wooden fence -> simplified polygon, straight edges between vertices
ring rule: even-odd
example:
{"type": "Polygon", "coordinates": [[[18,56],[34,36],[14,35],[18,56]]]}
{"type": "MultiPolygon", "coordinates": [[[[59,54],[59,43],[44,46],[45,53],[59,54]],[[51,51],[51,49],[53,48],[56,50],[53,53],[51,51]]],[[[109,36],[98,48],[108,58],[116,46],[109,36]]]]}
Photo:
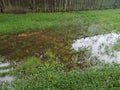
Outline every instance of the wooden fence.
{"type": "Polygon", "coordinates": [[[16,13],[29,12],[54,12],[59,11],[57,12],[62,11],[69,11],[82,10],[97,9],[105,9],[116,8],[120,8],[120,0],[0,0],[0,12],[5,13],[9,12],[8,13],[12,12],[16,13]]]}

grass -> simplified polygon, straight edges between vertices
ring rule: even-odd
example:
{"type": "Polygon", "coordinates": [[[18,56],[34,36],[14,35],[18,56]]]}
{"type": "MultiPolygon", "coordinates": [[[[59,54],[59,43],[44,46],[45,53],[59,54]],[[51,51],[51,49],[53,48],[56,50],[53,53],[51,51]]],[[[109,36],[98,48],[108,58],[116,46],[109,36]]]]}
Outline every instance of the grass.
{"type": "Polygon", "coordinates": [[[120,10],[118,9],[114,10],[113,9],[109,10],[104,10],[86,11],[75,12],[57,13],[29,13],[21,15],[13,14],[0,14],[0,34],[4,34],[17,33],[30,30],[34,30],[39,28],[39,30],[43,30],[48,28],[52,28],[53,27],[57,29],[59,28],[63,28],[67,26],[70,26],[74,28],[74,26],[79,26],[81,29],[86,30],[87,30],[89,26],[93,24],[98,25],[99,25],[97,31],[100,32],[108,32],[112,30],[116,30],[119,31],[120,29],[120,19],[119,14],[120,16],[120,10]]]}
{"type": "Polygon", "coordinates": [[[114,50],[119,51],[120,51],[120,37],[117,42],[113,47],[114,50]]]}
{"type": "Polygon", "coordinates": [[[40,60],[36,59],[38,58],[31,57],[33,58],[28,58],[24,61],[25,62],[20,65],[20,67],[19,65],[15,71],[16,72],[20,71],[18,72],[22,73],[22,71],[25,75],[27,72],[27,74],[31,72],[34,73],[32,72],[37,71],[37,68],[40,64],[40,60]]]}
{"type": "Polygon", "coordinates": [[[75,67],[69,71],[68,71],[64,65],[60,63],[53,60],[48,60],[48,61],[43,63],[42,61],[37,58],[33,57],[31,58],[29,58],[22,63],[24,64],[22,64],[16,68],[16,71],[14,71],[14,74],[18,75],[19,79],[17,79],[11,84],[6,85],[5,82],[3,85],[2,83],[0,88],[1,88],[5,90],[12,90],[9,88],[13,88],[16,90],[109,90],[107,89],[113,90],[120,89],[120,70],[119,72],[120,65],[116,64],[111,65],[107,64],[102,66],[103,67],[95,67],[85,68],[81,70],[76,67],[75,67]]]}
{"type": "MultiPolygon", "coordinates": [[[[9,66],[0,67],[0,70],[5,70],[10,69],[11,70],[13,66],[11,63],[9,66]]],[[[0,72],[0,77],[5,77],[3,76],[9,75],[9,72],[0,72]]]]}

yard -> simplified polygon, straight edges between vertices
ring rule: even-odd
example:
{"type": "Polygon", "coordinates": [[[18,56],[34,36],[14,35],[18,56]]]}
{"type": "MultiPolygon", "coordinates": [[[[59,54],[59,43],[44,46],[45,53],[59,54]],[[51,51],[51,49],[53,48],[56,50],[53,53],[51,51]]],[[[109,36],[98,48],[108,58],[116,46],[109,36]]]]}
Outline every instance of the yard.
{"type": "MultiPolygon", "coordinates": [[[[0,89],[3,90],[98,90],[96,89],[104,90],[111,89],[111,90],[115,89],[115,90],[120,88],[120,78],[119,63],[107,64],[109,63],[102,63],[98,61],[94,66],[89,59],[90,55],[91,55],[90,51],[85,49],[80,49],[77,53],[72,47],[72,45],[76,39],[91,37],[98,35],[102,35],[112,33],[110,32],[120,33],[120,9],[110,9],[108,10],[97,10],[73,12],[42,13],[38,13],[16,14],[0,14],[0,63],[9,62],[11,64],[5,67],[0,66],[0,77],[9,76],[13,76],[15,77],[13,82],[5,82],[7,83],[0,82],[0,89]],[[8,72],[1,72],[1,70],[5,70],[7,68],[13,68],[8,72]]],[[[117,43],[113,46],[113,50],[120,51],[120,41],[118,37],[117,43]]],[[[98,60],[95,57],[94,60],[98,60]]]]}

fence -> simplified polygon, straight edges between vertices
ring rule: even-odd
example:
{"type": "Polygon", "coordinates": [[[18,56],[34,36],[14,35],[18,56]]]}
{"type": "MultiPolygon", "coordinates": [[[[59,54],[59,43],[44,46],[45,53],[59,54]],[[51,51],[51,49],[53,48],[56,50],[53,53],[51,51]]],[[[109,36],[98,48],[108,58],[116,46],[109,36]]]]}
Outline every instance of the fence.
{"type": "Polygon", "coordinates": [[[19,13],[26,12],[48,12],[63,11],[69,11],[82,10],[97,9],[103,9],[116,8],[120,8],[120,0],[0,0],[0,12],[4,13],[9,12],[17,12],[15,13],[19,12],[17,13],[21,12],[19,13]]]}

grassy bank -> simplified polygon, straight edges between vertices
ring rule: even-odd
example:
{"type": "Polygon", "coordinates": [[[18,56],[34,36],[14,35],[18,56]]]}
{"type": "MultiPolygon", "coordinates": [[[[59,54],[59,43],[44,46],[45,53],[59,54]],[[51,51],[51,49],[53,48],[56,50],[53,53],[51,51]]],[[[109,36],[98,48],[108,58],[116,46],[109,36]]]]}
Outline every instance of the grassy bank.
{"type": "Polygon", "coordinates": [[[68,26],[75,28],[74,26],[76,26],[83,30],[87,30],[90,25],[97,25],[97,30],[100,32],[106,32],[107,29],[108,31],[115,30],[120,30],[120,19],[119,14],[120,16],[120,10],[118,9],[114,10],[103,10],[87,11],[75,12],[57,13],[29,13],[21,15],[13,14],[0,14],[0,34],[15,33],[31,30],[36,30],[36,28],[40,30],[48,29],[49,28],[53,28],[60,29],[65,27],[68,26]]]}

